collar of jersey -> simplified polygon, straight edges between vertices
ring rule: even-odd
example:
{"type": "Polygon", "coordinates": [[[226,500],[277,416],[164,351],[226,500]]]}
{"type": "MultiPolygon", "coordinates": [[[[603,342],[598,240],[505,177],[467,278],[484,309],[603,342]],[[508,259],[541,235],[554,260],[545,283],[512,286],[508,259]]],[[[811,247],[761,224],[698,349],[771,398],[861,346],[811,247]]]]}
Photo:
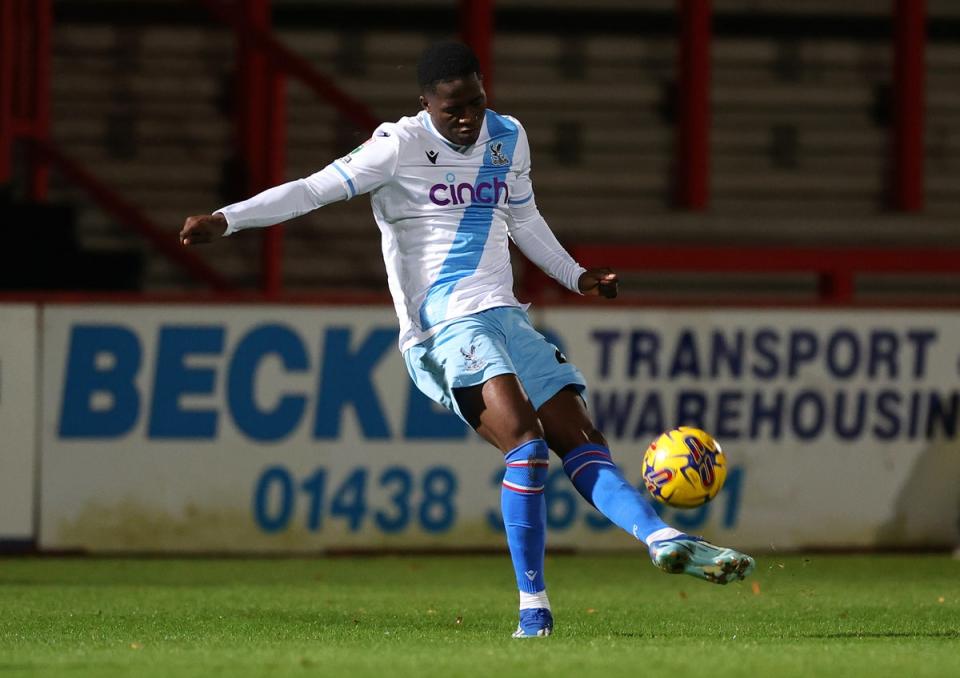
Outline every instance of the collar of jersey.
{"type": "Polygon", "coordinates": [[[486,133],[487,117],[485,112],[478,139],[475,144],[466,146],[458,145],[452,143],[440,134],[435,128],[429,115],[426,111],[422,111],[418,114],[424,127],[434,136],[448,147],[457,152],[463,154],[470,150],[474,146],[480,143],[486,133]]]}

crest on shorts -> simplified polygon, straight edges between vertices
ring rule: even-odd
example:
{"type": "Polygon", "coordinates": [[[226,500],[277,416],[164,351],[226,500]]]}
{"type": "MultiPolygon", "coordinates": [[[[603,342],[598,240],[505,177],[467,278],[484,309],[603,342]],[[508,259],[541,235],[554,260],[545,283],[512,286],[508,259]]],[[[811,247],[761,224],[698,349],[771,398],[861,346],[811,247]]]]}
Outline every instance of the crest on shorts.
{"type": "Polygon", "coordinates": [[[475,372],[481,370],[486,365],[486,361],[476,356],[476,349],[475,345],[471,345],[469,351],[465,350],[461,347],[460,351],[465,360],[465,368],[467,372],[475,372]]]}

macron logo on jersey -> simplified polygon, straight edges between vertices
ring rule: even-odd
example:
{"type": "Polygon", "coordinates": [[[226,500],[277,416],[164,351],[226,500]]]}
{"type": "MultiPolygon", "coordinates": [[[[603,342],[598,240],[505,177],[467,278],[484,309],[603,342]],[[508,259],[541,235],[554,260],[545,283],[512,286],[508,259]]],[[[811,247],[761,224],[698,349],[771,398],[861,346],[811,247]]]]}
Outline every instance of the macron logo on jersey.
{"type": "Polygon", "coordinates": [[[432,203],[439,206],[454,205],[466,205],[476,202],[476,203],[493,205],[502,202],[506,204],[509,198],[509,191],[507,183],[495,175],[491,181],[482,181],[472,184],[465,182],[455,184],[455,176],[451,172],[446,178],[449,183],[445,184],[439,183],[432,186],[429,191],[429,198],[432,203]]]}

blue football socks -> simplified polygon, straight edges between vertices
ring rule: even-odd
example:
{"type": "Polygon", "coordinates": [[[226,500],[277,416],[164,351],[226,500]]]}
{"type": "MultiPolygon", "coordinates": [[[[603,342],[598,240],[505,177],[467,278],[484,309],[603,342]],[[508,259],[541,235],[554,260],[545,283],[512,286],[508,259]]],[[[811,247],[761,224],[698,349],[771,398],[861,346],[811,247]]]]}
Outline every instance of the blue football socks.
{"type": "Polygon", "coordinates": [[[661,520],[646,497],[626,480],[620,470],[612,460],[609,449],[601,445],[590,443],[574,448],[563,459],[563,469],[580,494],[612,522],[634,536],[638,540],[646,542],[648,536],[661,530],[676,532],[661,520]]]}
{"type": "Polygon", "coordinates": [[[549,454],[546,442],[542,439],[534,439],[523,444],[510,451],[505,457],[506,468],[501,491],[501,507],[508,545],[515,570],[518,587],[521,592],[531,594],[545,591],[545,583],[543,571],[546,527],[546,506],[544,492],[549,463],[549,454]]]}

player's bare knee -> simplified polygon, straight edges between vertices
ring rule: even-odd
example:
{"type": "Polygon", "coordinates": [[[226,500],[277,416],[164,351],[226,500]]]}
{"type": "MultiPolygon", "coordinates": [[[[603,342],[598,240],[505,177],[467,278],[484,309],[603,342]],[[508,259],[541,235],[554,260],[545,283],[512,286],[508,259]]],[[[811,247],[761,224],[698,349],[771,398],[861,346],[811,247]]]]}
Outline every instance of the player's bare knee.
{"type": "Polygon", "coordinates": [[[573,426],[560,430],[552,430],[547,433],[547,442],[551,449],[561,458],[570,452],[583,446],[590,444],[607,447],[607,441],[601,432],[591,426],[587,427],[573,426]]]}
{"type": "Polygon", "coordinates": [[[544,430],[538,419],[534,418],[532,420],[524,421],[517,421],[517,424],[510,433],[509,438],[510,450],[531,440],[544,438],[544,430]]]}
{"type": "Polygon", "coordinates": [[[608,448],[608,444],[603,434],[595,428],[591,427],[585,433],[588,442],[603,446],[608,448]]]}
{"type": "Polygon", "coordinates": [[[539,420],[534,416],[526,417],[519,413],[508,412],[499,412],[497,417],[486,416],[482,417],[479,425],[475,430],[486,440],[498,448],[501,452],[506,453],[525,443],[538,438],[544,438],[544,432],[539,420]]]}

